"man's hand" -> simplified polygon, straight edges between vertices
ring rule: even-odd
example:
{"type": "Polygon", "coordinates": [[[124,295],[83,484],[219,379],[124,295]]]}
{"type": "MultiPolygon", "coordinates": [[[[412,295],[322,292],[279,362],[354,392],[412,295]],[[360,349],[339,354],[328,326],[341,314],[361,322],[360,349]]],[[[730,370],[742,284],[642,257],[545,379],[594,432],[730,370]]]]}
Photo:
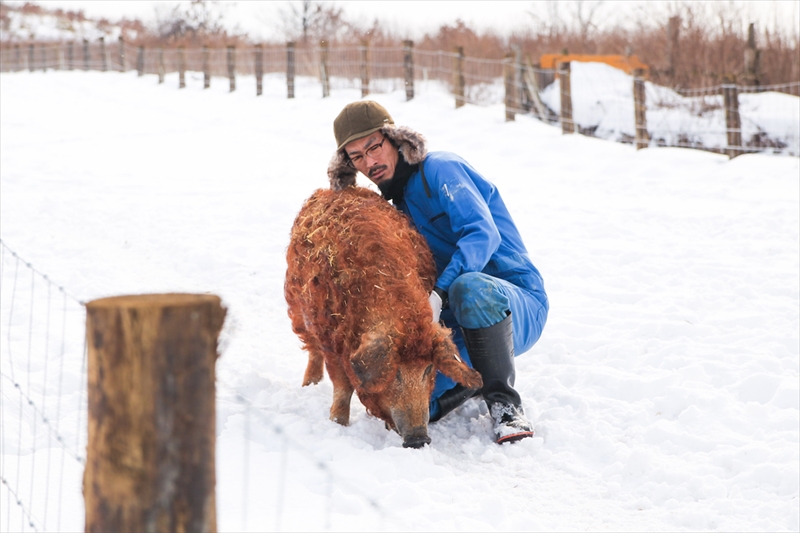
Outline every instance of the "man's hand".
{"type": "Polygon", "coordinates": [[[438,323],[440,316],[442,308],[442,299],[435,290],[431,292],[429,298],[429,302],[431,307],[432,313],[433,323],[438,323]]]}

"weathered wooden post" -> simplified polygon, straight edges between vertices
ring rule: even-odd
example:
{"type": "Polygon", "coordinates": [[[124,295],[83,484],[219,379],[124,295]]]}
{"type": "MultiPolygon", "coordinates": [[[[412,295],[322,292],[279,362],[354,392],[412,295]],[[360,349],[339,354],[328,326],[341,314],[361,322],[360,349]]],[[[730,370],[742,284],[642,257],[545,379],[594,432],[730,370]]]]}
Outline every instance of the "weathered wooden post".
{"type": "Polygon", "coordinates": [[[229,92],[234,92],[236,88],[235,71],[235,46],[227,46],[227,66],[229,81],[229,92]]]}
{"type": "Polygon", "coordinates": [[[560,104],[561,110],[560,117],[563,134],[567,134],[574,133],[575,129],[575,125],[573,120],[570,75],[570,62],[561,62],[559,66],[558,72],[560,80],[560,104]]]}
{"type": "Polygon", "coordinates": [[[158,47],[158,83],[160,84],[164,83],[165,73],[164,56],[164,52],[163,47],[158,47]]]}
{"type": "Polygon", "coordinates": [[[100,37],[99,41],[100,45],[101,65],[101,71],[106,73],[107,69],[107,62],[105,42],[104,37],[100,37]]]}
{"type": "Polygon", "coordinates": [[[361,94],[362,98],[369,95],[369,69],[368,56],[369,42],[365,40],[362,40],[360,50],[360,65],[361,87],[361,94]]]}
{"type": "Polygon", "coordinates": [[[465,104],[465,80],[463,70],[464,52],[462,46],[457,46],[454,48],[453,63],[453,90],[455,98],[455,104],[456,110],[465,104]]]}
{"type": "Polygon", "coordinates": [[[758,75],[760,55],[760,50],[757,49],[755,39],[755,27],[752,22],[748,28],[748,37],[747,46],[744,51],[744,75],[742,80],[743,84],[753,86],[759,85],[758,75]]]}
{"type": "Polygon", "coordinates": [[[730,159],[742,154],[742,146],[741,125],[739,112],[738,89],[735,80],[732,76],[726,76],[723,83],[722,88],[725,111],[727,142],[728,147],[727,152],[730,159]]]}
{"type": "Polygon", "coordinates": [[[144,75],[145,50],[143,45],[138,47],[137,62],[137,76],[140,77],[144,75]]]}
{"type": "Polygon", "coordinates": [[[178,61],[179,83],[179,89],[185,88],[186,85],[185,80],[186,63],[185,54],[185,50],[183,46],[178,48],[178,61]]]}
{"type": "Polygon", "coordinates": [[[670,79],[674,78],[676,71],[676,67],[678,63],[679,41],[679,35],[681,22],[681,18],[677,16],[673,16],[668,19],[667,36],[667,74],[670,79]]]}
{"type": "Polygon", "coordinates": [[[255,46],[255,71],[257,86],[257,96],[262,95],[263,89],[263,44],[259,44],[255,46]]]}
{"type": "Polygon", "coordinates": [[[413,40],[404,40],[403,43],[404,65],[404,80],[406,96],[406,100],[408,101],[414,98],[414,74],[413,51],[413,40]]]}
{"type": "Polygon", "coordinates": [[[295,79],[295,42],[287,42],[287,98],[291,99],[294,98],[295,89],[294,85],[295,79]]]}
{"type": "Polygon", "coordinates": [[[47,56],[47,45],[43,43],[40,47],[41,66],[42,72],[46,72],[48,67],[47,56]]]}
{"type": "Polygon", "coordinates": [[[323,40],[324,41],[320,41],[320,77],[322,85],[323,98],[330,96],[329,73],[328,68],[328,63],[329,49],[328,42],[323,40]]]}
{"type": "Polygon", "coordinates": [[[215,468],[215,364],[218,357],[217,344],[226,313],[218,296],[207,294],[161,294],[115,297],[95,300],[86,304],[86,335],[88,351],[88,425],[87,458],[83,481],[86,532],[123,531],[216,531],[215,468]]]}
{"type": "Polygon", "coordinates": [[[84,66],[83,70],[86,71],[90,70],[90,58],[89,43],[88,39],[83,39],[83,50],[84,66]]]}
{"type": "Polygon", "coordinates": [[[74,69],[74,41],[69,41],[67,44],[67,66],[70,71],[74,69]]]}
{"type": "Polygon", "coordinates": [[[505,97],[504,101],[505,105],[505,121],[515,121],[515,112],[516,110],[514,106],[515,98],[515,92],[514,79],[515,71],[513,63],[513,55],[509,53],[505,56],[503,61],[504,83],[505,97]]]}
{"type": "Polygon", "coordinates": [[[30,72],[34,72],[35,70],[35,51],[34,44],[30,43],[28,49],[29,47],[28,54],[28,68],[30,72]]]}
{"type": "Polygon", "coordinates": [[[633,90],[635,121],[635,146],[637,150],[647,148],[650,139],[647,131],[646,112],[646,98],[644,78],[644,70],[640,68],[636,68],[633,74],[633,90]]]}
{"type": "Polygon", "coordinates": [[[526,112],[530,110],[530,100],[524,80],[524,68],[521,47],[517,45],[512,45],[512,50],[514,54],[514,59],[515,77],[514,81],[516,88],[516,108],[522,111],[526,112]]]}
{"type": "Polygon", "coordinates": [[[124,39],[121,35],[118,40],[119,49],[118,52],[118,59],[120,67],[120,72],[125,72],[126,70],[125,58],[124,39]]]}
{"type": "Polygon", "coordinates": [[[14,46],[15,52],[14,56],[15,60],[15,71],[19,71],[22,70],[22,62],[21,49],[19,44],[15,44],[14,46]]]}
{"type": "Polygon", "coordinates": [[[204,89],[210,88],[211,75],[210,72],[210,53],[208,45],[203,45],[203,61],[204,83],[204,89]]]}

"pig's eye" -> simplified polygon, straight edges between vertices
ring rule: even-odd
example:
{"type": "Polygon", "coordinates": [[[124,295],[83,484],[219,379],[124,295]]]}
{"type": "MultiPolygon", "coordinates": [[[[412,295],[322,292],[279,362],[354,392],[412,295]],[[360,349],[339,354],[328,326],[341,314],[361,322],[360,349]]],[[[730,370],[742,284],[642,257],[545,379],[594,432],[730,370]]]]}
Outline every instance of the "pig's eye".
{"type": "Polygon", "coordinates": [[[433,368],[433,365],[429,365],[425,370],[423,375],[423,379],[428,377],[427,376],[429,375],[433,368]]]}

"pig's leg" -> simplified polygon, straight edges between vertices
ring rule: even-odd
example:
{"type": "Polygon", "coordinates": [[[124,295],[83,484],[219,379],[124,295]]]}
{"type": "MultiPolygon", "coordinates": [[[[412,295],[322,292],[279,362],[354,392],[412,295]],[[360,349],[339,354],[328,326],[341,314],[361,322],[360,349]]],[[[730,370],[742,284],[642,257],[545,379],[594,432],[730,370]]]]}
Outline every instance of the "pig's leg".
{"type": "Polygon", "coordinates": [[[310,349],[308,352],[308,363],[305,372],[302,385],[306,386],[319,383],[323,376],[323,357],[320,352],[310,349]]]}
{"type": "Polygon", "coordinates": [[[333,402],[330,411],[330,419],[346,427],[349,423],[350,407],[351,398],[354,390],[342,366],[337,358],[334,362],[326,361],[326,366],[328,373],[333,385],[333,402]]]}

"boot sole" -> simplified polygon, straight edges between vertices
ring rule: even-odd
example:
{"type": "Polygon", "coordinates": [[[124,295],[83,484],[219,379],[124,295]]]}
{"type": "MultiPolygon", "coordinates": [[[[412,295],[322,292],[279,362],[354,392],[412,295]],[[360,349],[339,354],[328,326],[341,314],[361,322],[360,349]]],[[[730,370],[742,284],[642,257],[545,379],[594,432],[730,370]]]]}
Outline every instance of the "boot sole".
{"type": "Polygon", "coordinates": [[[534,437],[534,431],[521,431],[523,432],[516,433],[498,438],[496,441],[497,444],[509,443],[518,441],[524,438],[534,437]]]}

